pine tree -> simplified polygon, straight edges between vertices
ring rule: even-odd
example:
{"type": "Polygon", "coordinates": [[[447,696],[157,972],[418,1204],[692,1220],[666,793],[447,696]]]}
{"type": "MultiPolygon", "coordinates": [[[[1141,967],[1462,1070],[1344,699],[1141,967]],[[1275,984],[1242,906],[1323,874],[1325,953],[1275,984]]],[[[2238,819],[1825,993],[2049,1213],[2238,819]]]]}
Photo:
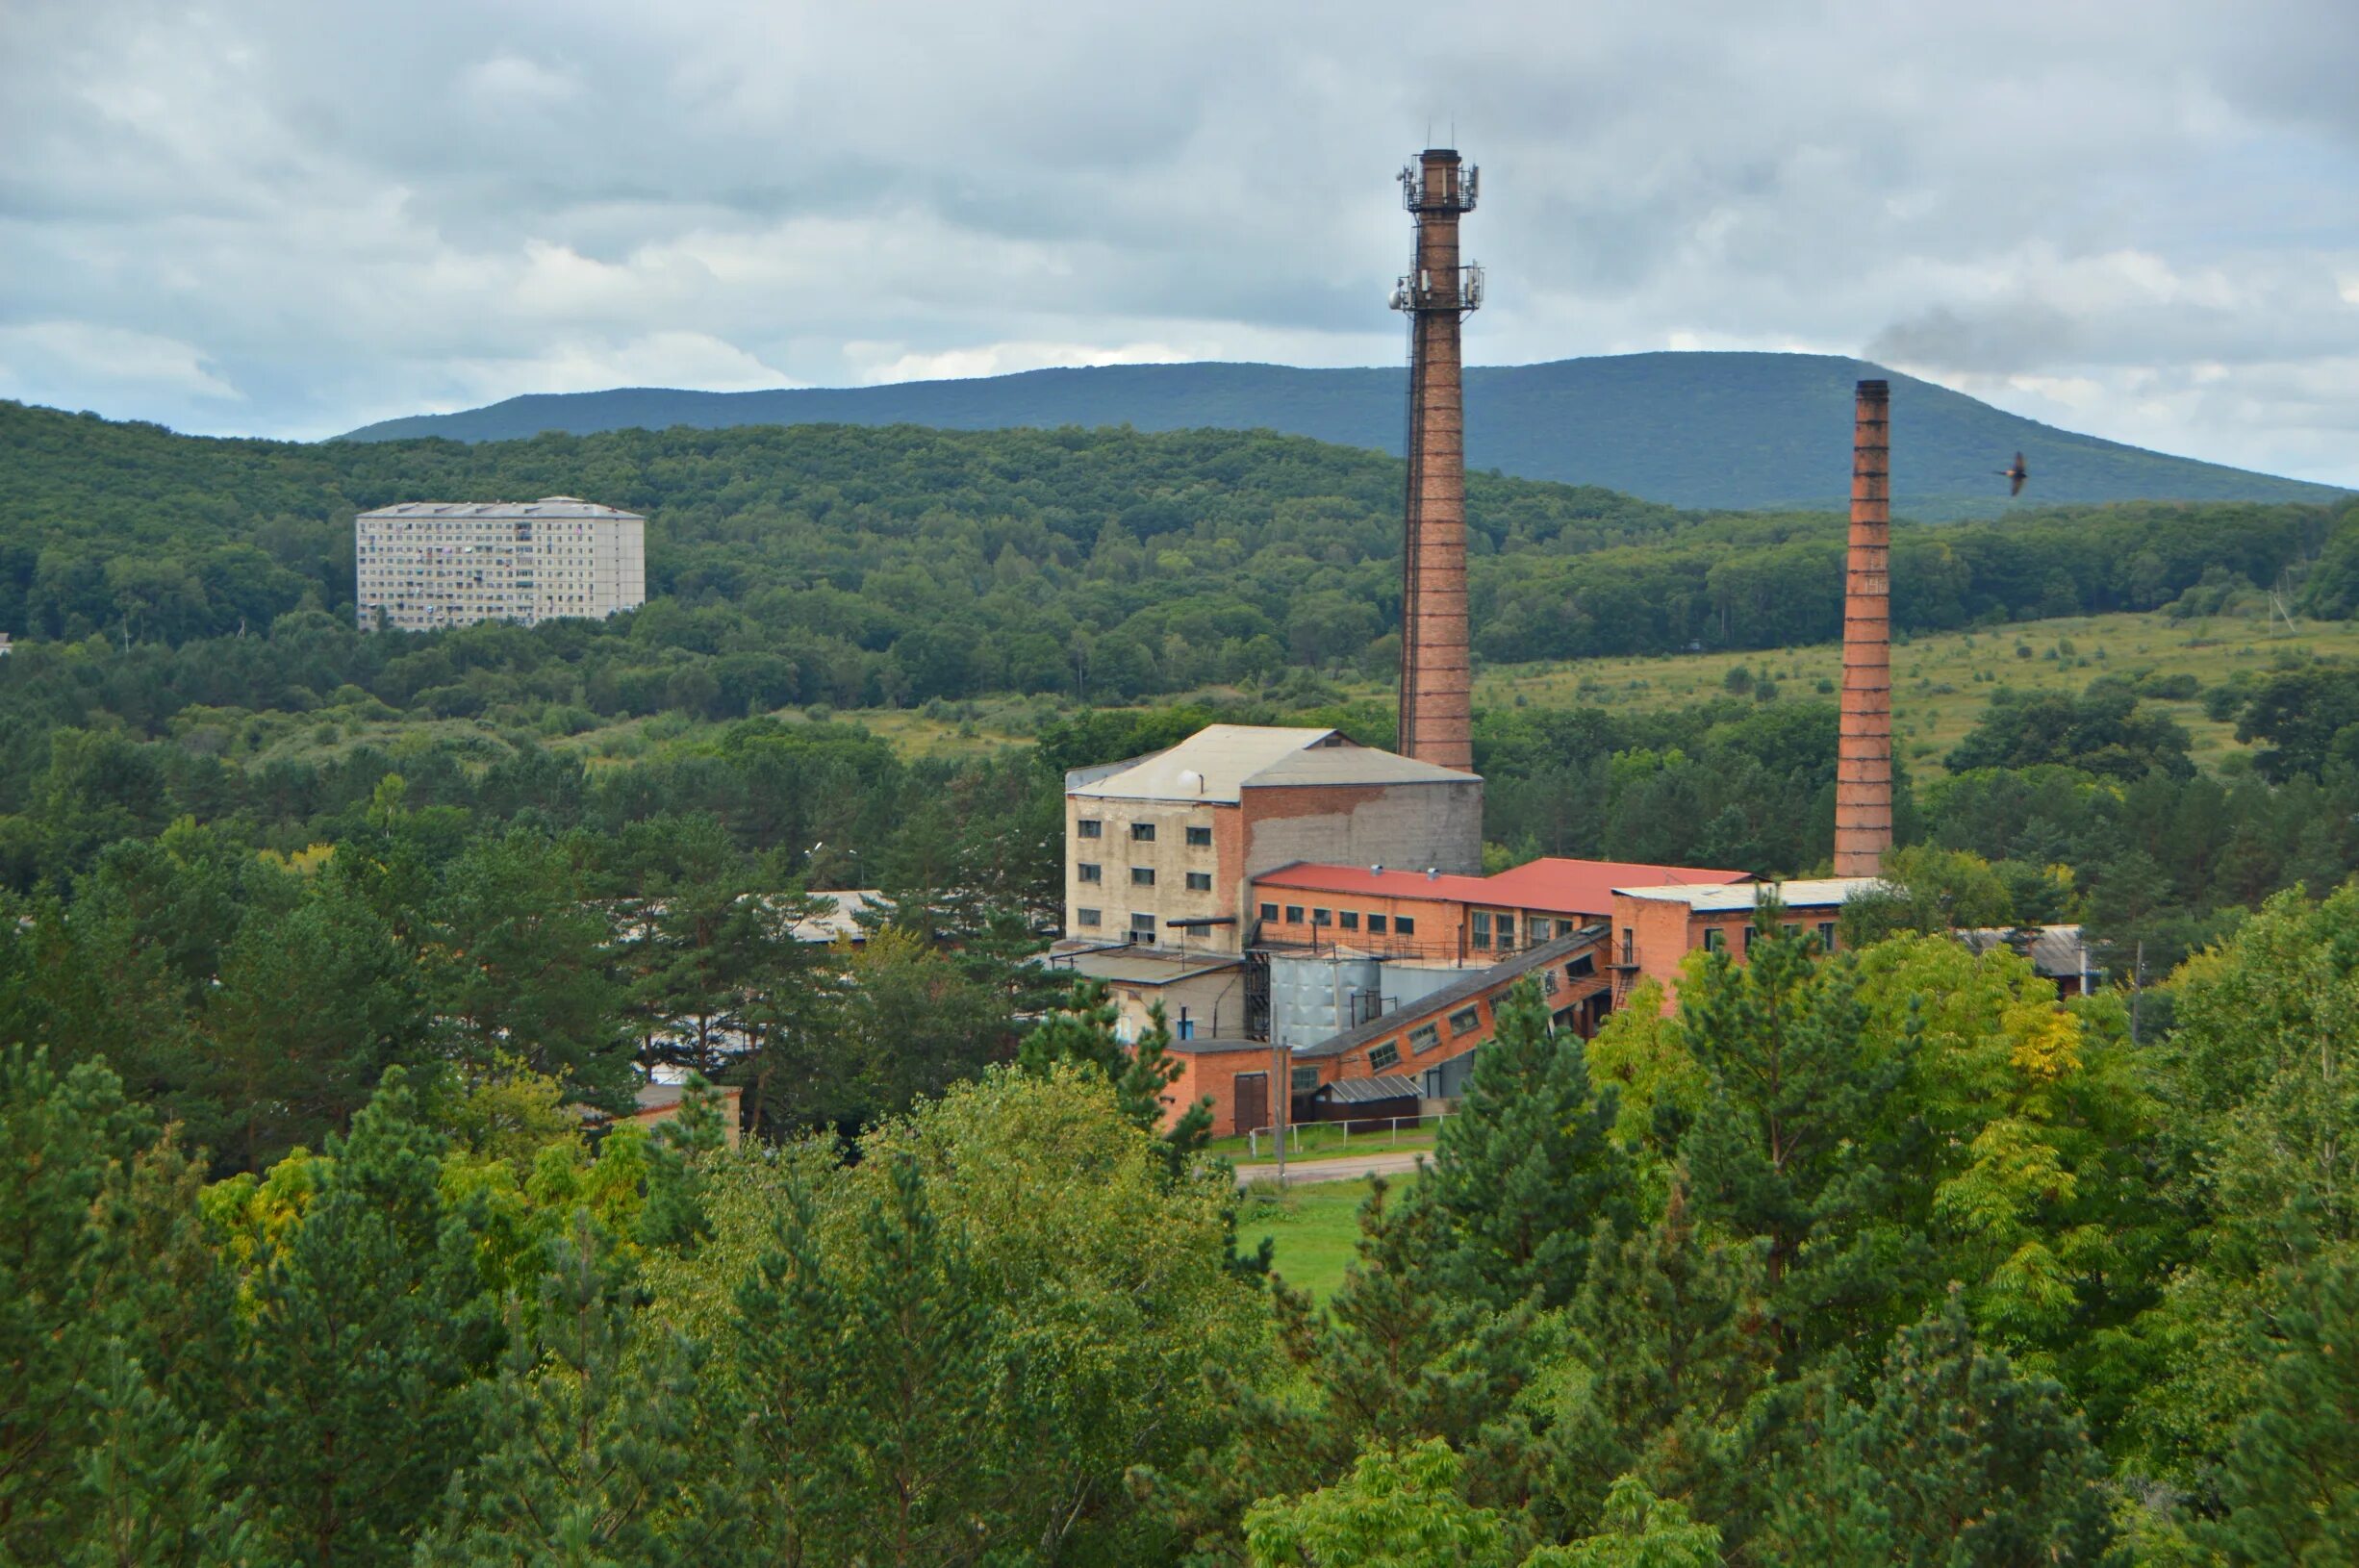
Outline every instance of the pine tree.
{"type": "Polygon", "coordinates": [[[311,1207],[257,1274],[238,1373],[241,1400],[235,1447],[267,1513],[273,1551],[309,1564],[393,1560],[440,1500],[452,1473],[474,1454],[477,1424],[465,1390],[488,1369],[496,1346],[495,1327],[475,1259],[475,1228],[468,1214],[446,1208],[438,1190],[440,1137],[419,1123],[404,1076],[394,1070],[345,1136],[328,1141],[329,1170],[311,1207]]]}
{"type": "Polygon", "coordinates": [[[2229,1516],[2209,1535],[2232,1562],[2325,1566],[2359,1561],[2359,1256],[2346,1251],[2306,1268],[2274,1319],[2275,1351],[2261,1379],[2258,1403],[2226,1453],[2222,1493],[2229,1516]]]}
{"type": "Polygon", "coordinates": [[[907,1565],[976,1562],[1007,1538],[1024,1508],[1009,1488],[1027,1434],[1021,1371],[999,1346],[988,1303],[957,1236],[944,1228],[926,1200],[924,1177],[913,1158],[894,1156],[887,1192],[874,1200],[857,1226],[859,1257],[850,1266],[829,1267],[815,1235],[816,1214],[807,1195],[790,1192],[772,1252],[740,1296],[732,1378],[746,1404],[739,1497],[748,1500],[748,1548],[757,1559],[907,1565]]]}
{"type": "Polygon", "coordinates": [[[210,1568],[251,1561],[259,1534],[246,1516],[251,1497],[229,1494],[230,1464],[222,1433],[206,1422],[193,1420],[153,1383],[121,1340],[114,1339],[78,1389],[90,1424],[87,1444],[76,1456],[80,1518],[75,1541],[59,1560],[72,1568],[210,1568]]]}
{"type": "MultiPolygon", "coordinates": [[[[202,1174],[170,1138],[157,1139],[150,1118],[125,1101],[118,1079],[98,1063],[85,1063],[61,1075],[42,1052],[0,1047],[0,1561],[62,1561],[110,1534],[106,1485],[168,1447],[156,1433],[182,1413],[216,1405],[229,1306],[226,1282],[200,1230],[194,1201],[202,1174]]],[[[174,1546],[168,1522],[147,1539],[159,1552],[174,1546]]],[[[192,1500],[206,1488],[183,1477],[174,1495],[192,1500]]],[[[116,1495],[132,1495],[143,1483],[126,1474],[116,1495]]]]}
{"type": "Polygon", "coordinates": [[[1536,987],[1527,979],[1500,1002],[1494,1038],[1480,1050],[1459,1112],[1440,1125],[1433,1170],[1419,1190],[1419,1201],[1434,1203],[1449,1219],[1453,1242],[1437,1265],[1455,1287],[1499,1306],[1536,1292],[1543,1306],[1563,1306],[1579,1291],[1598,1221],[1608,1221],[1614,1235],[1625,1234],[1636,1222],[1634,1176],[1627,1155],[1611,1135],[1619,1109],[1612,1087],[1593,1095],[1581,1040],[1552,1032],[1536,987]]]}
{"type": "Polygon", "coordinates": [[[1628,1239],[1615,1238],[1606,1221],[1599,1221],[1588,1274],[1570,1313],[1584,1359],[1592,1370],[1587,1398],[1599,1420],[1576,1435],[1596,1476],[1609,1477],[1635,1471],[1654,1492],[1693,1501],[1713,1518],[1729,1510],[1729,1492],[1748,1464],[1745,1415],[1749,1404],[1771,1380],[1775,1356],[1774,1331],[1762,1299],[1762,1243],[1708,1243],[1696,1233],[1683,1187],[1675,1176],[1663,1220],[1628,1239]]]}
{"type": "Polygon", "coordinates": [[[1159,1002],[1151,1010],[1151,1028],[1133,1045],[1125,1046],[1115,1033],[1117,1015],[1102,982],[1080,982],[1059,1008],[1025,1035],[1019,1046],[1019,1061],[1026,1072],[1043,1075],[1060,1061],[1072,1061],[1094,1070],[1110,1083],[1126,1120],[1157,1137],[1173,1181],[1181,1180],[1209,1141],[1212,1112],[1209,1097],[1202,1098],[1170,1122],[1165,1095],[1183,1070],[1171,1056],[1172,1034],[1159,1002]]]}
{"type": "Polygon", "coordinates": [[[2055,1382],[2017,1375],[2004,1356],[1978,1350],[1957,1291],[1940,1308],[1895,1340],[1868,1404],[1838,1405],[1814,1440],[1807,1433],[1796,1468],[1776,1482],[1783,1493],[1767,1530],[1770,1558],[1851,1568],[1956,1568],[1966,1564],[2104,1563],[2114,1545],[2103,1462],[2055,1382]]]}
{"type": "Polygon", "coordinates": [[[654,1565],[712,1560],[714,1510],[690,1505],[700,1461],[695,1381],[687,1345],[641,1316],[647,1299],[611,1240],[586,1213],[577,1212],[570,1231],[553,1242],[532,1329],[512,1314],[510,1348],[496,1382],[479,1387],[485,1448],[481,1458],[452,1480],[444,1520],[421,1544],[418,1558],[427,1564],[654,1565]]]}

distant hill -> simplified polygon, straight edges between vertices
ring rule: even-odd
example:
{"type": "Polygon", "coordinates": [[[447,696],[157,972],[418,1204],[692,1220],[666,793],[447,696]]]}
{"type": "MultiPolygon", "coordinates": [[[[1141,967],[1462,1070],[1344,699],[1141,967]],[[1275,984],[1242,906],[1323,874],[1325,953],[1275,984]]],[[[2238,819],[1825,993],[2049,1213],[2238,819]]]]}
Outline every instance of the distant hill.
{"type": "MultiPolygon", "coordinates": [[[[2343,493],[2325,487],[2149,451],[2043,425],[1931,383],[1851,359],[1799,354],[1691,352],[1588,358],[1467,371],[1468,465],[1521,477],[1593,485],[1681,507],[1712,509],[1825,508],[1845,504],[1849,482],[1848,436],[1853,382],[1876,374],[1893,382],[1893,484],[1898,510],[1924,519],[2001,515],[2011,507],[1996,470],[2020,449],[2033,474],[2025,500],[2044,504],[2149,499],[2326,502],[2343,493]]],[[[1209,363],[1049,369],[1002,376],[860,388],[719,392],[650,389],[521,396],[471,411],[391,419],[350,433],[355,442],[441,437],[471,443],[619,429],[828,423],[974,429],[1129,426],[1145,431],[1263,428],[1397,454],[1403,450],[1405,377],[1399,368],[1329,369],[1209,363]]]]}

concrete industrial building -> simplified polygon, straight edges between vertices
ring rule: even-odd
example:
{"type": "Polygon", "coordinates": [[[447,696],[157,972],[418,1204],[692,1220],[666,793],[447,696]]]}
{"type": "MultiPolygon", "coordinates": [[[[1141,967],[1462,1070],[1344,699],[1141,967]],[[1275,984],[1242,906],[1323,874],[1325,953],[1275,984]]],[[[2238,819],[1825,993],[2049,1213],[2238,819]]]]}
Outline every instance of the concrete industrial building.
{"type": "Polygon", "coordinates": [[[362,513],[355,518],[358,618],[364,630],[384,624],[397,630],[420,631],[497,620],[528,624],[562,618],[603,618],[645,603],[645,518],[571,496],[553,496],[531,502],[451,503],[408,502],[362,513]]]}
{"type": "Polygon", "coordinates": [[[1251,878],[1301,860],[1408,864],[1451,873],[1477,872],[1481,863],[1482,784],[1480,777],[1357,745],[1332,729],[1218,724],[1163,751],[1066,774],[1066,935],[1071,946],[1130,944],[1235,954],[1249,946],[1251,878]]]}

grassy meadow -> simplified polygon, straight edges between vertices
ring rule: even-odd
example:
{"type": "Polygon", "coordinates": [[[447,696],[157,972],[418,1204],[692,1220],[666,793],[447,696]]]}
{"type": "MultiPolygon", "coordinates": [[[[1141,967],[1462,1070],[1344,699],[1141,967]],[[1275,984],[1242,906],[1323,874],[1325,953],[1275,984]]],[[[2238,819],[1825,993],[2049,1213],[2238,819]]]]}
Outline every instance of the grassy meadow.
{"type": "MultiPolygon", "coordinates": [[[[1371,1180],[1309,1183],[1280,1191],[1266,1182],[1250,1188],[1236,1224],[1239,1252],[1251,1254],[1266,1236],[1275,1240],[1274,1271],[1294,1287],[1306,1290],[1315,1301],[1323,1302],[1339,1286],[1358,1234],[1357,1216],[1372,1191],[1371,1180]]],[[[1397,1194],[1414,1180],[1414,1176],[1386,1177],[1388,1187],[1397,1194]]]]}

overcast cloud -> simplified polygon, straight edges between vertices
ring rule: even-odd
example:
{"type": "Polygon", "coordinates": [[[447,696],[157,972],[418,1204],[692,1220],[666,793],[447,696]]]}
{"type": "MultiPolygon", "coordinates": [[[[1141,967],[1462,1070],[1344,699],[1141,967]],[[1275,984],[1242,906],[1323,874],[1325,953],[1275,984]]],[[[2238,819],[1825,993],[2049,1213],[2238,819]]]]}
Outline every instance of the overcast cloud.
{"type": "Polygon", "coordinates": [[[1397,362],[1402,336],[1383,301],[1410,240],[1390,177],[1434,128],[1484,169],[1467,246],[1490,270],[1490,301],[1469,327],[1469,359],[1497,364],[1668,347],[1788,348],[1867,355],[2056,424],[2219,461],[2359,486],[2359,5],[2349,0],[2127,0],[2115,4],[1489,4],[1423,13],[1396,4],[978,5],[434,0],[372,7],[282,1],[0,0],[0,395],[220,433],[319,437],[372,419],[547,390],[837,385],[1078,364],[1207,358],[1345,366],[1397,362]]]}

